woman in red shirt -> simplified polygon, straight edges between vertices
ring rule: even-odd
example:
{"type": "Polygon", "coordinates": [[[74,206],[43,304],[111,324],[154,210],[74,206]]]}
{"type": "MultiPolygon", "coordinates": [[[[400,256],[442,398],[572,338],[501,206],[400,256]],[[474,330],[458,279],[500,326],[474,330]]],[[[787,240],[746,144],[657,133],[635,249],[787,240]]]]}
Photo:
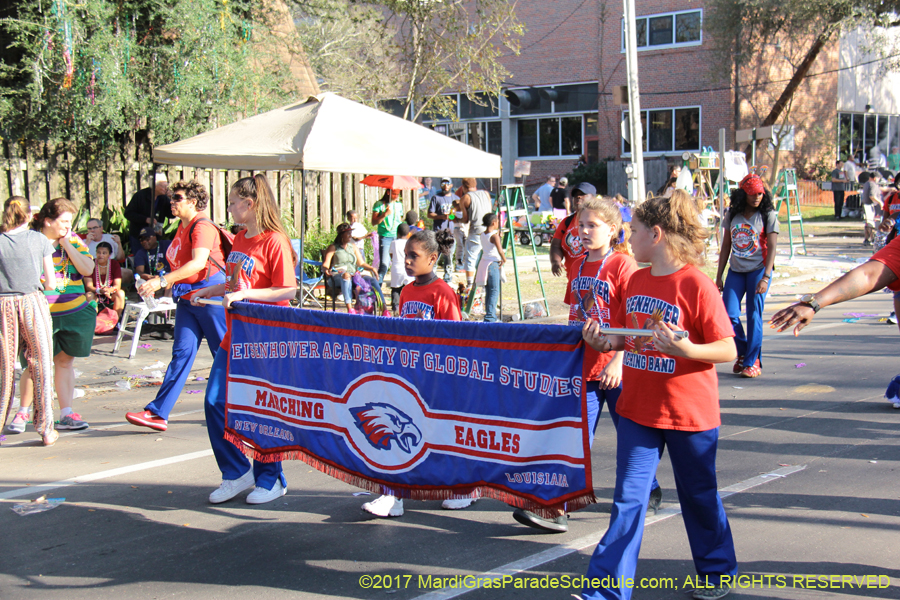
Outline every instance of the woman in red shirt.
{"type": "Polygon", "coordinates": [[[180,222],[173,240],[166,252],[166,258],[172,270],[150,278],[139,288],[142,295],[150,295],[163,288],[170,288],[176,305],[172,359],[166,370],[163,382],[154,400],[147,405],[143,411],[125,413],[126,420],[132,424],[160,431],[166,431],[168,417],[183,390],[195,358],[204,336],[214,356],[226,331],[225,312],[220,306],[195,307],[188,301],[195,290],[225,282],[224,274],[220,266],[224,261],[219,230],[205,214],[209,201],[209,196],[204,186],[195,181],[180,181],[171,188],[171,211],[180,222]]]}
{"type": "MultiPolygon", "coordinates": [[[[266,177],[259,175],[238,180],[230,190],[228,208],[235,223],[245,224],[246,228],[237,234],[225,265],[227,282],[199,290],[192,296],[192,304],[197,307],[201,298],[224,296],[222,304],[227,311],[234,302],[244,301],[283,306],[287,306],[296,293],[295,262],[289,239],[280,223],[280,212],[266,177]]],[[[208,434],[223,480],[219,488],[210,494],[209,501],[214,504],[230,500],[245,489],[256,487],[245,500],[249,504],[263,504],[286,494],[286,483],[280,461],[266,463],[254,460],[252,467],[242,451],[224,438],[227,368],[231,337],[229,328],[214,359],[206,391],[205,408],[208,434]]]]}

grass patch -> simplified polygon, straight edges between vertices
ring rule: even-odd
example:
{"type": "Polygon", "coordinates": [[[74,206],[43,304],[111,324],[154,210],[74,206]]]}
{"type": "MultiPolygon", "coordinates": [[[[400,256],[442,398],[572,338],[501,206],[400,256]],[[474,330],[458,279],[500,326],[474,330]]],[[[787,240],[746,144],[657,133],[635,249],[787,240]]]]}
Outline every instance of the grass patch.
{"type": "MultiPolygon", "coordinates": [[[[811,222],[834,221],[834,208],[830,206],[801,206],[801,213],[804,223],[811,222]]],[[[778,216],[779,221],[782,225],[787,223],[787,206],[782,206],[778,216]]]]}

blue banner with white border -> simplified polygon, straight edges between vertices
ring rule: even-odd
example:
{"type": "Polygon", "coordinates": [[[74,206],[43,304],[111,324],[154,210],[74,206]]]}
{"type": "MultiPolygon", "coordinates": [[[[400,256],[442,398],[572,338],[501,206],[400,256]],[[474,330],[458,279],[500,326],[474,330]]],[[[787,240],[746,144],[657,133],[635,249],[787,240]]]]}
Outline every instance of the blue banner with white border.
{"type": "Polygon", "coordinates": [[[230,310],[232,334],[228,371],[226,437],[253,457],[265,461],[300,459],[335,477],[371,491],[416,499],[463,497],[475,491],[520,507],[541,511],[564,506],[571,511],[594,501],[582,371],[583,343],[579,329],[566,326],[459,322],[380,318],[243,303],[230,310]]]}

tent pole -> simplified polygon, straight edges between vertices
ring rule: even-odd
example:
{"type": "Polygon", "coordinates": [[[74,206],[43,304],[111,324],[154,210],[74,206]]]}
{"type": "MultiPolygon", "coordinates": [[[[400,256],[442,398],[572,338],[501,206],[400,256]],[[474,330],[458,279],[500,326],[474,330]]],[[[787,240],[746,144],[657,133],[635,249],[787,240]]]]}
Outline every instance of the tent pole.
{"type": "MultiPolygon", "coordinates": [[[[301,220],[299,230],[300,236],[300,254],[299,258],[301,271],[301,279],[303,276],[303,271],[305,267],[303,260],[304,260],[304,242],[307,216],[306,212],[307,210],[305,178],[305,169],[301,169],[301,192],[300,196],[301,204],[301,220]]],[[[303,308],[302,302],[299,308],[303,308]]]]}

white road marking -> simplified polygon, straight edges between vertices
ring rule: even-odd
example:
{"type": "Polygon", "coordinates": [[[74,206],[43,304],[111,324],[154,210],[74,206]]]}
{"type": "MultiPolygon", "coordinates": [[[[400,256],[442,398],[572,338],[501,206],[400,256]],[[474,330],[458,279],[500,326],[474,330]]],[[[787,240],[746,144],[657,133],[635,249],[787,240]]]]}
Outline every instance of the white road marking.
{"type": "MultiPolygon", "coordinates": [[[[540,552],[475,576],[473,583],[479,580],[499,580],[506,576],[514,576],[539,566],[559,559],[584,549],[597,546],[604,532],[589,535],[564,544],[557,545],[540,552]]],[[[720,489],[719,494],[723,499],[803,470],[807,465],[797,465],[778,469],[769,473],[757,476],[720,489]]],[[[412,600],[447,600],[458,597],[480,588],[480,586],[470,588],[446,588],[419,596],[412,600]]],[[[672,505],[645,519],[645,527],[680,514],[681,510],[679,505],[672,505]]]]}
{"type": "Polygon", "coordinates": [[[52,490],[79,484],[108,478],[130,473],[174,464],[213,455],[213,451],[210,449],[137,464],[98,472],[36,486],[27,487],[0,493],[0,500],[16,498],[32,495],[39,495],[52,490]]]}

